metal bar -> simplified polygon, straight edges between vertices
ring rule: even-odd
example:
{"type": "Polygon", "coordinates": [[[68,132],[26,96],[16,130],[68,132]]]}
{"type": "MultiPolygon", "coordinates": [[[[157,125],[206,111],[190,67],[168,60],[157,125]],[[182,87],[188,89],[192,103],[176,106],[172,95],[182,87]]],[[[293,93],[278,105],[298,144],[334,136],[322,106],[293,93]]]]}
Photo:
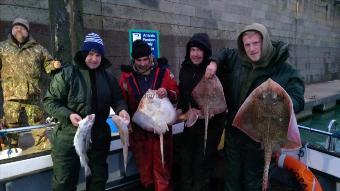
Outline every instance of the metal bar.
{"type": "Polygon", "coordinates": [[[299,128],[305,130],[321,134],[326,135],[331,137],[340,138],[340,133],[338,134],[332,133],[325,131],[317,129],[304,126],[298,125],[299,128]]]}
{"type": "Polygon", "coordinates": [[[28,131],[33,129],[44,128],[52,127],[58,124],[59,123],[56,123],[52,124],[45,124],[30,126],[23,127],[13,128],[4,129],[0,130],[0,137],[3,134],[19,132],[28,131]]]}

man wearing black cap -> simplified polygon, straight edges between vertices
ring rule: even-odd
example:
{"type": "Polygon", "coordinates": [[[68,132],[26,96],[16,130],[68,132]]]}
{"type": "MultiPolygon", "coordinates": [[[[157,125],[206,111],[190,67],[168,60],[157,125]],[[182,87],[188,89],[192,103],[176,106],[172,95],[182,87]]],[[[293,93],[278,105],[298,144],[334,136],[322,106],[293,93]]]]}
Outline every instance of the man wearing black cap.
{"type": "MultiPolygon", "coordinates": [[[[125,67],[121,74],[120,85],[123,91],[123,95],[126,101],[128,102],[129,112],[131,116],[134,114],[138,107],[140,100],[148,89],[152,89],[157,90],[157,93],[160,98],[168,97],[173,104],[177,101],[178,90],[176,82],[173,75],[167,67],[159,65],[152,55],[150,46],[145,42],[141,40],[137,40],[133,42],[132,51],[132,63],[130,67],[125,67]]],[[[172,131],[170,126],[169,131],[164,136],[164,157],[165,161],[164,166],[162,165],[159,139],[158,135],[144,130],[132,122],[132,132],[130,135],[130,146],[136,160],[140,175],[140,179],[141,183],[146,190],[167,191],[172,190],[171,179],[170,181],[172,164],[172,131]]]]}
{"type": "MultiPolygon", "coordinates": [[[[205,191],[209,190],[208,186],[210,181],[210,176],[212,171],[213,157],[217,150],[217,146],[221,137],[223,130],[223,126],[225,115],[224,113],[213,116],[209,121],[208,133],[207,138],[205,154],[204,153],[204,146],[205,124],[204,119],[198,119],[194,125],[190,127],[185,127],[181,138],[180,151],[180,178],[181,176],[180,186],[182,191],[205,191]]],[[[181,109],[183,113],[186,113],[189,109],[199,116],[202,116],[200,109],[191,95],[194,88],[203,77],[208,63],[208,59],[211,55],[211,46],[209,36],[205,33],[195,33],[187,44],[185,60],[183,62],[180,71],[179,80],[180,96],[178,105],[178,109],[181,109]]]]}
{"type": "Polygon", "coordinates": [[[123,118],[130,120],[125,102],[122,96],[121,90],[115,77],[106,70],[111,64],[104,56],[104,45],[100,36],[94,33],[89,33],[86,37],[81,50],[77,52],[74,59],[76,64],[64,68],[58,73],[54,77],[43,101],[45,109],[49,114],[58,119],[60,125],[53,130],[52,149],[53,173],[53,191],[76,190],[78,181],[80,164],[79,158],[73,145],[73,140],[80,120],[90,114],[95,114],[95,121],[92,127],[91,134],[91,142],[90,149],[87,153],[89,160],[89,166],[91,170],[91,174],[86,180],[86,191],[103,191],[108,177],[108,166],[106,161],[109,151],[111,136],[111,131],[106,121],[109,115],[110,107],[123,118]]]}
{"type": "MultiPolygon", "coordinates": [[[[1,84],[3,89],[4,103],[4,118],[5,126],[9,128],[23,126],[24,124],[21,117],[24,112],[26,113],[29,125],[35,125],[43,122],[43,112],[41,108],[41,92],[43,88],[43,73],[45,72],[49,74],[51,71],[61,67],[60,62],[54,61],[48,51],[34,40],[30,34],[30,27],[27,20],[20,18],[16,18],[12,24],[12,28],[7,40],[0,43],[1,84]]],[[[35,145],[39,149],[44,149],[49,147],[49,143],[45,135],[45,129],[31,130],[35,141],[35,145]]],[[[8,136],[11,138],[10,146],[17,147],[18,142],[18,138],[17,134],[12,134],[8,136]]]]}

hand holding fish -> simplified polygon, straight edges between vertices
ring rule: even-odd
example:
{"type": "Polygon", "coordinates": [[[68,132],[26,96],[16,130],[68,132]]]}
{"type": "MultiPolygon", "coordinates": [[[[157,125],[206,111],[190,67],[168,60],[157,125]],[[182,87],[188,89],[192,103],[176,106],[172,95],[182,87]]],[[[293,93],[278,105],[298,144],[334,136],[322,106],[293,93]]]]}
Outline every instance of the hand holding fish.
{"type": "Polygon", "coordinates": [[[196,123],[197,119],[204,119],[204,116],[202,111],[198,109],[194,108],[190,108],[186,114],[184,115],[186,115],[186,119],[185,126],[187,127],[191,127],[196,123]]]}
{"type": "Polygon", "coordinates": [[[204,116],[202,111],[198,109],[194,108],[189,109],[191,110],[192,114],[197,115],[199,119],[204,119],[204,116]]]}
{"type": "Polygon", "coordinates": [[[78,127],[79,125],[79,121],[83,120],[82,119],[81,116],[77,115],[79,114],[73,113],[69,116],[71,122],[74,127],[78,127]]]}
{"type": "Polygon", "coordinates": [[[165,98],[163,97],[167,97],[167,92],[165,88],[158,88],[160,89],[156,90],[156,93],[160,99],[165,98]]]}
{"type": "Polygon", "coordinates": [[[128,125],[130,122],[130,117],[127,111],[126,110],[122,110],[119,112],[119,116],[125,120],[128,125]]]}
{"type": "Polygon", "coordinates": [[[214,78],[212,77],[216,74],[217,68],[217,63],[215,61],[211,61],[207,67],[206,70],[205,75],[205,79],[209,79],[214,78]]]}

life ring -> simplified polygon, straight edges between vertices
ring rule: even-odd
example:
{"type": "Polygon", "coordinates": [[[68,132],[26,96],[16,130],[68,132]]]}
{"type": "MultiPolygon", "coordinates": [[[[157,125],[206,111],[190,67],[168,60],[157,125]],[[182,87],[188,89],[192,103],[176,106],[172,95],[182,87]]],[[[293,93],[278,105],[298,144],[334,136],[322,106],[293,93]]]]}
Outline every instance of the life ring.
{"type": "Polygon", "coordinates": [[[308,167],[297,159],[292,156],[286,155],[287,154],[283,154],[278,157],[277,164],[280,167],[292,172],[298,181],[302,186],[304,189],[304,191],[322,191],[322,188],[316,177],[314,175],[308,168],[308,167]]]}

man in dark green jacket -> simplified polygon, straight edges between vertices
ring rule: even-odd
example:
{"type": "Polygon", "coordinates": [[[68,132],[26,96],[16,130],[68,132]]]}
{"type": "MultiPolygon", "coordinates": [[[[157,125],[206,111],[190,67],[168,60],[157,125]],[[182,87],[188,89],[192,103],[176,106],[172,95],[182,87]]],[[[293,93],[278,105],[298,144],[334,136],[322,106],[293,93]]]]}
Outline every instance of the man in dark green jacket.
{"type": "Polygon", "coordinates": [[[91,144],[89,152],[88,150],[89,165],[92,174],[86,180],[86,190],[91,190],[96,191],[105,190],[105,184],[108,177],[108,167],[106,161],[109,151],[111,136],[111,132],[106,120],[109,115],[110,106],[122,117],[129,120],[130,118],[127,112],[127,108],[117,81],[106,69],[110,64],[108,60],[104,57],[104,46],[101,38],[96,33],[91,33],[86,36],[81,51],[77,52],[75,58],[76,65],[66,67],[56,74],[52,80],[49,88],[43,101],[46,111],[51,115],[60,121],[60,125],[54,129],[52,140],[53,180],[53,190],[63,191],[68,190],[76,190],[79,174],[80,163],[73,144],[73,140],[80,120],[90,114],[95,114],[95,120],[91,134],[91,144]]]}
{"type": "Polygon", "coordinates": [[[211,78],[216,72],[223,85],[229,110],[227,119],[225,139],[225,191],[240,191],[261,190],[262,175],[264,166],[264,152],[259,143],[255,142],[245,134],[231,125],[238,110],[249,94],[258,86],[269,78],[271,78],[283,87],[290,96],[292,100],[295,114],[304,109],[304,83],[298,73],[287,61],[289,56],[288,45],[282,42],[272,42],[269,37],[267,30],[262,24],[255,23],[245,27],[239,35],[237,40],[238,46],[238,50],[229,48],[220,50],[217,54],[213,56],[211,61],[207,68],[205,78],[211,78]]]}

